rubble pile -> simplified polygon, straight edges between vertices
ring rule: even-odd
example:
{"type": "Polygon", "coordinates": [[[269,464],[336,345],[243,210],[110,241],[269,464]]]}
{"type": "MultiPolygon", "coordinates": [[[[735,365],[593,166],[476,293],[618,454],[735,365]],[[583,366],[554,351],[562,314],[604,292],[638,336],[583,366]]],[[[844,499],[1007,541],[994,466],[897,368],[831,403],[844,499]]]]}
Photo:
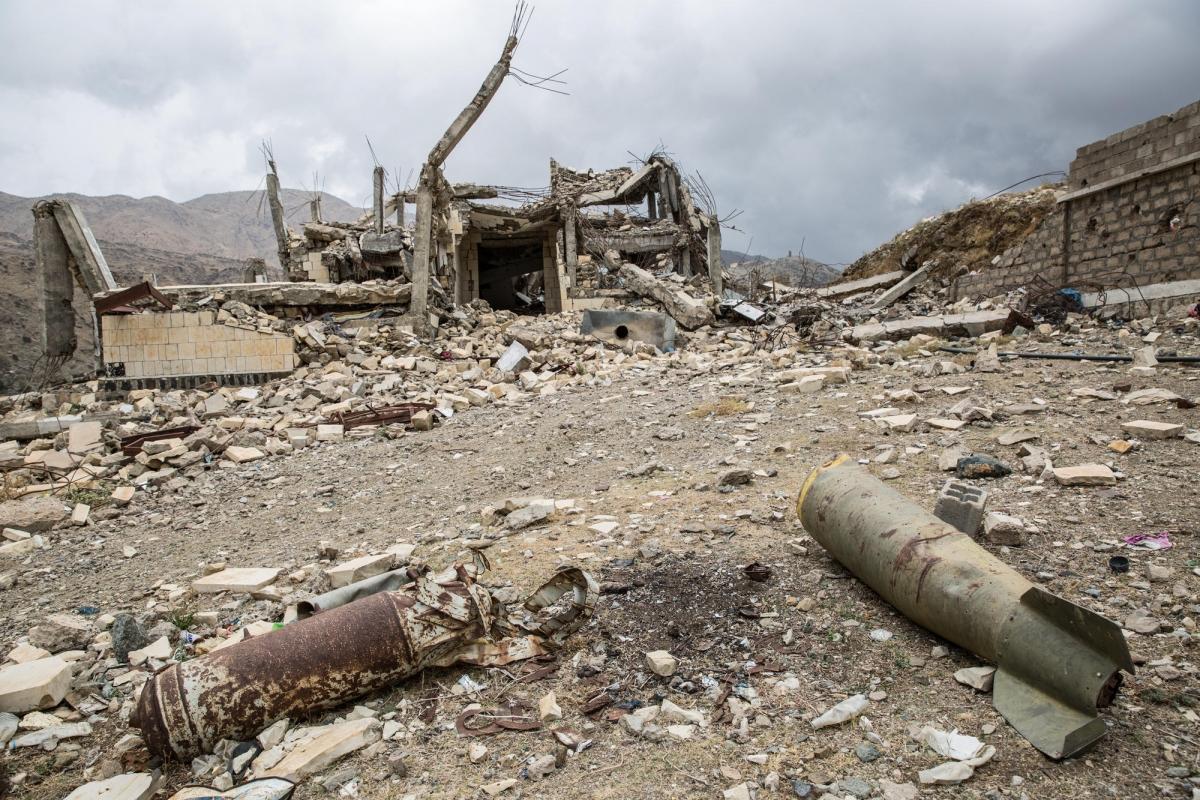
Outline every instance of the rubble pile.
{"type": "Polygon", "coordinates": [[[1026,191],[1000,194],[984,200],[972,201],[954,210],[923,220],[857,260],[844,271],[843,279],[856,280],[900,269],[912,269],[931,262],[935,278],[948,280],[965,273],[989,268],[1003,252],[1032,234],[1044,218],[1055,210],[1057,194],[1063,189],[1063,184],[1049,184],[1026,191]]]}
{"type": "MultiPolygon", "coordinates": [[[[888,649],[902,636],[928,653],[928,635],[890,615],[865,626],[834,607],[844,576],[797,527],[753,562],[711,561],[742,526],[794,526],[792,484],[778,489],[778,469],[752,463],[769,455],[812,466],[827,457],[830,445],[759,436],[778,416],[839,438],[851,430],[871,441],[857,462],[894,486],[920,465],[957,480],[938,497],[938,515],[988,547],[1032,549],[1050,533],[1036,511],[1017,504],[1021,493],[1114,491],[1131,478],[1120,460],[1155,448],[1200,445],[1191,373],[1165,363],[1173,354],[1198,351],[1200,322],[1185,309],[1132,321],[1067,312],[1058,324],[1010,316],[1021,295],[946,305],[939,288],[919,284],[887,301],[897,283],[844,296],[812,289],[778,293],[760,325],[747,325],[737,297],[720,304],[682,276],[661,276],[624,262],[616,272],[629,288],[680,322],[670,353],[638,339],[580,334],[578,313],[525,317],[478,302],[446,308],[437,339],[419,339],[395,309],[308,319],[273,317],[236,298],[207,299],[217,323],[291,334],[301,364],[291,375],[256,386],[134,390],[110,397],[95,383],[0,399],[5,501],[0,504],[0,595],[46,581],[50,559],[81,556],[154,517],[165,503],[187,504],[222,478],[245,482],[303,453],[334,464],[351,448],[420,436],[460,422],[467,432],[508,411],[530,415],[575,397],[593,408],[656,397],[656,386],[695,387],[654,430],[653,446],[630,456],[619,481],[675,487],[632,494],[639,504],[621,516],[525,482],[502,503],[462,509],[476,521],[457,530],[390,534],[388,543],[341,548],[329,541],[308,543],[303,559],[267,563],[217,558],[138,582],[94,605],[63,608],[49,596],[36,619],[2,619],[8,662],[0,671],[0,723],[18,792],[42,780],[30,760],[42,753],[85,799],[121,788],[138,797],[196,782],[217,793],[309,781],[345,795],[396,782],[413,798],[431,796],[423,747],[461,752],[462,769],[479,767],[478,792],[500,797],[582,769],[595,780],[592,748],[633,747],[683,758],[690,775],[730,797],[804,796],[917,797],[921,787],[984,780],[1009,756],[993,723],[972,726],[967,736],[920,711],[897,736],[890,677],[851,686],[809,676],[828,667],[797,654],[853,641],[888,649]],[[463,560],[515,547],[528,560],[549,555],[557,567],[607,554],[594,618],[564,647],[506,665],[504,674],[460,665],[432,697],[385,689],[217,741],[188,763],[165,761],[127,721],[154,674],[220,652],[224,664],[318,608],[315,619],[427,575],[458,587],[463,560]],[[1112,353],[1128,357],[1092,385],[1032,388],[1032,370],[1007,351],[1112,353]],[[1042,422],[1069,403],[1121,409],[1120,425],[1091,434],[1104,459],[1058,446],[1042,422]],[[676,522],[669,536],[653,524],[655,506],[687,491],[718,499],[719,520],[676,522]],[[707,426],[734,454],[707,457],[708,478],[684,477],[689,467],[663,453],[698,438],[691,426],[707,426]],[[738,754],[714,770],[695,767],[714,746],[738,754]],[[548,531],[586,531],[583,552],[548,531]],[[1004,400],[981,389],[991,379],[1013,382],[1004,400]],[[989,510],[987,487],[1017,481],[1017,491],[994,491],[989,510]],[[892,771],[863,777],[876,760],[893,764],[892,771]],[[966,443],[990,441],[989,453],[966,443]]],[[[1196,590],[1165,564],[1155,562],[1145,585],[1170,585],[1163,603],[1114,593],[1106,614],[1133,635],[1191,642],[1196,590]]],[[[960,654],[946,676],[965,691],[991,693],[994,671],[960,654]]],[[[1185,656],[1151,662],[1161,681],[1195,672],[1185,656]]],[[[487,587],[489,603],[514,608],[520,592],[504,583],[487,587]]],[[[1102,547],[1103,551],[1171,545],[1156,536],[1102,547]]],[[[122,544],[119,560],[136,566],[145,544],[122,544]]],[[[586,442],[566,459],[574,467],[596,448],[586,442]]],[[[1031,569],[1027,579],[1048,586],[1055,573],[1031,569]]],[[[863,593],[851,605],[877,609],[883,601],[863,593]]],[[[939,644],[928,664],[950,653],[939,644]]]]}

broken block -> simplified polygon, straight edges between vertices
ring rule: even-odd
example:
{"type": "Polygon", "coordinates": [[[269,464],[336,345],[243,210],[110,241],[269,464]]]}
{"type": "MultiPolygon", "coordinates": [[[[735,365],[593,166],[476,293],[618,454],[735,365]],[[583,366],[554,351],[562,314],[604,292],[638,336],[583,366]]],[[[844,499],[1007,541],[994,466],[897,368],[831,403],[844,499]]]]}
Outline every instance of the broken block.
{"type": "Polygon", "coordinates": [[[371,555],[363,556],[324,570],[330,581],[331,588],[339,588],[364,579],[378,575],[391,569],[395,559],[394,554],[387,553],[379,555],[371,555]]]}
{"type": "Polygon", "coordinates": [[[1100,486],[1115,485],[1117,481],[1115,474],[1105,465],[1097,464],[1087,464],[1071,467],[1053,468],[1054,479],[1061,485],[1066,486],[1100,486]]]}
{"type": "Polygon", "coordinates": [[[646,665],[651,671],[660,676],[667,677],[673,676],[678,667],[678,661],[670,652],[663,650],[651,651],[645,654],[646,665]]]}
{"type": "Polygon", "coordinates": [[[999,512],[988,512],[983,522],[984,538],[994,544],[1006,546],[1019,546],[1025,543],[1027,533],[1025,524],[1020,518],[999,512]]]}
{"type": "Polygon", "coordinates": [[[369,717],[332,725],[324,733],[296,747],[274,766],[257,777],[280,777],[294,782],[298,782],[326,768],[345,756],[379,739],[381,724],[378,719],[369,717]]]}
{"type": "Polygon", "coordinates": [[[29,642],[33,645],[57,653],[65,650],[84,649],[90,644],[94,634],[91,622],[85,618],[72,614],[52,614],[42,623],[29,630],[29,642]]]}
{"type": "Polygon", "coordinates": [[[432,412],[427,410],[422,410],[413,414],[411,418],[411,424],[416,431],[431,431],[434,425],[434,416],[432,412]]]}
{"type": "Polygon", "coordinates": [[[87,523],[91,508],[89,504],[77,503],[72,510],[71,521],[74,525],[79,526],[86,525],[87,523]]]}
{"type": "Polygon", "coordinates": [[[931,418],[925,421],[931,427],[954,431],[958,430],[965,426],[967,423],[961,420],[942,418],[931,418]]]}
{"type": "Polygon", "coordinates": [[[57,657],[51,657],[0,668],[0,711],[20,714],[39,709],[51,708],[59,704],[70,690],[71,668],[69,663],[57,657]]]}
{"type": "MultiPolygon", "coordinates": [[[[157,771],[153,773],[135,773],[118,775],[105,779],[90,782],[78,787],[64,798],[64,800],[148,800],[156,794],[161,781],[161,777],[157,771]]],[[[205,793],[212,797],[212,791],[205,793]]]]}
{"type": "Polygon", "coordinates": [[[1182,435],[1184,428],[1182,424],[1167,423],[1147,420],[1136,420],[1127,423],[1123,423],[1121,427],[1123,431],[1137,438],[1148,440],[1156,440],[1173,438],[1182,435]]]}
{"type": "Polygon", "coordinates": [[[280,570],[273,568],[228,568],[193,581],[192,588],[198,593],[217,593],[227,591],[247,593],[258,590],[274,582],[278,576],[280,570]]]}
{"type": "Polygon", "coordinates": [[[557,701],[555,693],[551,691],[539,699],[538,708],[539,719],[544,723],[551,721],[561,720],[563,716],[563,712],[557,701]]]}
{"type": "Polygon", "coordinates": [[[136,491],[135,487],[131,486],[118,486],[111,494],[111,498],[115,506],[125,506],[131,501],[136,491]]]}
{"type": "Polygon", "coordinates": [[[344,438],[344,426],[339,424],[321,424],[317,426],[316,440],[320,442],[329,441],[342,441],[344,438]]]}
{"type": "Polygon", "coordinates": [[[236,464],[246,463],[263,458],[265,455],[262,451],[256,448],[231,445],[224,450],[224,455],[236,464]]]}
{"type": "Polygon", "coordinates": [[[918,419],[917,414],[901,414],[880,417],[876,419],[877,423],[889,430],[894,431],[908,432],[915,429],[918,419]]]}
{"type": "Polygon", "coordinates": [[[988,495],[986,490],[967,484],[954,481],[947,481],[940,491],[935,504],[934,515],[938,518],[970,536],[975,537],[982,522],[988,495]]]}

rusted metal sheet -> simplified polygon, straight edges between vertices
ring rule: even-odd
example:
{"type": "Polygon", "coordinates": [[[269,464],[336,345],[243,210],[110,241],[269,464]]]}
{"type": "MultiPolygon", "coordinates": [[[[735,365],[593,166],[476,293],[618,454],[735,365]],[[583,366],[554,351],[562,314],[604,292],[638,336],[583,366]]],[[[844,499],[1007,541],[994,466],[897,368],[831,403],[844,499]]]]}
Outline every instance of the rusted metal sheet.
{"type": "Polygon", "coordinates": [[[173,309],[174,305],[173,301],[168,298],[147,281],[95,300],[94,305],[97,312],[102,314],[116,311],[123,308],[136,311],[132,304],[140,300],[151,299],[167,310],[173,309]]]}
{"type": "Polygon", "coordinates": [[[393,684],[430,667],[457,663],[502,664],[539,655],[558,645],[590,617],[598,597],[597,583],[586,573],[573,567],[560,570],[513,614],[507,614],[475,580],[476,568],[458,565],[436,574],[421,574],[400,590],[379,592],[262,635],[159,671],[145,686],[131,720],[155,755],[183,758],[211,750],[220,739],[246,740],[280,717],[295,717],[330,708],[393,684]]]}
{"type": "Polygon", "coordinates": [[[151,441],[178,438],[182,439],[198,430],[200,426],[190,426],[184,425],[146,433],[140,433],[120,438],[120,444],[122,453],[127,456],[133,456],[142,451],[144,444],[151,441]]]}
{"type": "Polygon", "coordinates": [[[330,421],[334,424],[340,424],[348,430],[357,426],[392,423],[409,424],[414,413],[435,408],[434,404],[413,402],[354,412],[338,413],[331,416],[330,421]]]}
{"type": "Polygon", "coordinates": [[[850,571],[916,623],[998,665],[993,690],[993,704],[1012,726],[1042,752],[1053,758],[1068,757],[1088,747],[1107,731],[1096,710],[1111,703],[1121,682],[1120,670],[1133,674],[1134,667],[1121,629],[1112,621],[1040,589],[976,544],[971,538],[933,516],[858,467],[845,454],[813,471],[805,481],[796,508],[806,530],[850,571]]]}

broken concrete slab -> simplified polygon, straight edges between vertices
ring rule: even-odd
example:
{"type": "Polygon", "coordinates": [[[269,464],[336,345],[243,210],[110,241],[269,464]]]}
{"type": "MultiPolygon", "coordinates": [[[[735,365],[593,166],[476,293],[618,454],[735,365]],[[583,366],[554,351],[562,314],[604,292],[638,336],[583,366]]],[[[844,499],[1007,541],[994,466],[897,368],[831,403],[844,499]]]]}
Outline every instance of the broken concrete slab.
{"type": "Polygon", "coordinates": [[[106,779],[89,782],[77,788],[67,795],[63,800],[148,800],[157,793],[162,777],[156,773],[134,773],[117,775],[106,779]]]}
{"type": "Polygon", "coordinates": [[[83,421],[71,425],[68,431],[68,452],[78,455],[84,454],[103,448],[103,423],[99,421],[83,421]]]}
{"type": "Polygon", "coordinates": [[[58,657],[49,657],[10,666],[0,667],[0,711],[21,714],[34,710],[52,708],[62,702],[71,686],[71,668],[69,663],[58,657]]]}
{"type": "Polygon", "coordinates": [[[68,518],[70,511],[66,505],[57,499],[46,496],[33,496],[17,500],[11,500],[0,503],[0,528],[14,528],[31,532],[39,532],[46,531],[68,518]]]}
{"type": "Polygon", "coordinates": [[[885,309],[913,289],[925,281],[936,262],[930,261],[906,276],[885,292],[869,306],[870,310],[875,311],[885,309]]]}
{"type": "Polygon", "coordinates": [[[1185,427],[1181,424],[1169,423],[1147,420],[1135,420],[1121,424],[1121,430],[1134,437],[1145,440],[1158,440],[1174,438],[1182,435],[1185,427]]]}
{"type": "Polygon", "coordinates": [[[1009,315],[1009,309],[1000,309],[931,316],[919,316],[906,319],[858,325],[851,329],[848,335],[852,341],[862,342],[906,339],[919,334],[935,336],[978,336],[984,333],[1001,329],[1009,315]]]}
{"type": "Polygon", "coordinates": [[[712,312],[704,302],[689,295],[681,289],[673,288],[639,267],[626,263],[621,266],[619,275],[627,287],[639,295],[655,301],[662,306],[667,313],[686,329],[693,330],[715,322],[712,312]]]}
{"type": "Polygon", "coordinates": [[[1105,465],[1097,464],[1087,464],[1071,467],[1053,468],[1054,479],[1061,485],[1066,486],[1100,486],[1115,485],[1117,481],[1115,474],[1105,465]]]}
{"type": "Polygon", "coordinates": [[[323,770],[345,756],[380,739],[382,723],[377,719],[369,717],[332,725],[322,733],[311,740],[297,746],[273,767],[261,773],[260,777],[278,777],[297,782],[323,770]]]}
{"type": "Polygon", "coordinates": [[[227,458],[237,464],[248,463],[265,457],[265,453],[254,447],[247,447],[231,445],[225,448],[224,454],[227,458]]]}
{"type": "Polygon", "coordinates": [[[340,588],[364,579],[376,576],[392,569],[395,561],[395,555],[388,553],[377,555],[366,555],[324,570],[332,588],[340,588]]]}
{"type": "Polygon", "coordinates": [[[35,646],[40,647],[54,653],[70,650],[85,649],[91,641],[94,635],[93,625],[87,618],[73,614],[52,614],[40,624],[31,628],[29,632],[29,642],[35,646]]]}
{"type": "Polygon", "coordinates": [[[897,270],[857,280],[838,283],[816,289],[816,295],[822,299],[833,300],[866,291],[890,288],[911,273],[901,270],[897,270]]]}
{"type": "Polygon", "coordinates": [[[196,593],[217,593],[227,591],[247,593],[260,589],[274,582],[278,577],[280,570],[275,568],[228,568],[193,581],[192,588],[196,593]]]}

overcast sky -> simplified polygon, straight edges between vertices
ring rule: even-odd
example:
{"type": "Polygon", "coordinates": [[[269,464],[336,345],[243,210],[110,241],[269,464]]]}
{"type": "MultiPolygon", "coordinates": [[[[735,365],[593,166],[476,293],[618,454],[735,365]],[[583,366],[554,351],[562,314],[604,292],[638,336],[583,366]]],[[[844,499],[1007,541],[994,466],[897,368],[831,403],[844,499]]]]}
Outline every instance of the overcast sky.
{"type": "MultiPolygon", "coordinates": [[[[568,97],[507,82],[482,119],[446,162],[449,179],[519,186],[546,186],[550,156],[569,166],[609,168],[663,144],[687,170],[702,173],[725,211],[743,209],[725,247],[782,256],[789,248],[826,262],[848,262],[918,220],[1036,173],[1066,168],[1076,147],[1200,98],[1200,2],[1085,0],[971,2],[690,2],[539,0],[514,64],[542,75],[567,67],[568,97]]],[[[316,171],[324,189],[360,206],[369,202],[371,158],[365,135],[386,167],[407,176],[474,92],[500,51],[513,8],[509,2],[118,2],[54,3],[3,0],[0,9],[0,191],[29,196],[69,190],[87,194],[161,195],[181,201],[209,192],[256,188],[264,171],[258,143],[271,139],[285,186],[311,188],[316,171]]]]}

